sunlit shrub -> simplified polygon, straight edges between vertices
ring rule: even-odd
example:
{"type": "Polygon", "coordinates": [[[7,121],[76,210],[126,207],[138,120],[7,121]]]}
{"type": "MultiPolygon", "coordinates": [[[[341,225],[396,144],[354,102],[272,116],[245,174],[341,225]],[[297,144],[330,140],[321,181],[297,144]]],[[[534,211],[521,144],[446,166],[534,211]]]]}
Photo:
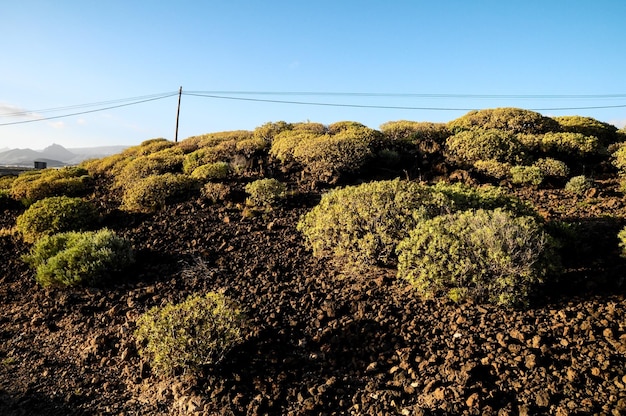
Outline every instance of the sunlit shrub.
{"type": "Polygon", "coordinates": [[[445,123],[420,122],[403,120],[386,122],[379,127],[384,137],[384,142],[387,146],[396,144],[402,147],[407,144],[413,145],[419,151],[426,154],[434,153],[440,150],[451,133],[445,123]]]}
{"type": "Polygon", "coordinates": [[[342,174],[358,171],[372,156],[372,145],[380,138],[379,133],[374,130],[364,127],[341,126],[336,128],[338,133],[313,137],[309,139],[300,141],[294,150],[293,156],[296,162],[303,166],[305,171],[313,180],[331,183],[336,182],[342,174]]]}
{"type": "Polygon", "coordinates": [[[193,170],[190,177],[203,181],[210,181],[223,179],[227,178],[231,171],[230,165],[225,162],[215,162],[199,166],[199,167],[193,170]]]}
{"type": "Polygon", "coordinates": [[[618,234],[619,246],[621,251],[621,255],[622,257],[626,257],[626,227],[625,227],[620,230],[618,234]]]}
{"type": "Polygon", "coordinates": [[[617,127],[607,123],[601,122],[591,117],[575,116],[558,116],[553,118],[557,121],[564,132],[579,133],[585,136],[594,136],[598,138],[603,146],[607,146],[618,141],[617,127]]]}
{"type": "Polygon", "coordinates": [[[213,203],[227,200],[231,192],[231,188],[227,185],[222,183],[218,183],[208,182],[201,187],[201,192],[202,196],[206,198],[213,203]]]}
{"type": "Polygon", "coordinates": [[[122,270],[133,262],[133,254],[130,244],[107,229],[93,232],[77,232],[73,231],[46,236],[36,242],[29,254],[24,257],[25,261],[36,270],[36,280],[43,286],[57,285],[62,286],[87,285],[101,284],[122,270]]]}
{"type": "Polygon", "coordinates": [[[540,158],[532,165],[540,169],[542,175],[546,177],[557,178],[562,179],[567,177],[571,173],[566,163],[552,158],[540,158]]]}
{"type": "Polygon", "coordinates": [[[266,178],[253,181],[245,186],[245,191],[248,195],[248,204],[259,207],[270,207],[276,205],[279,201],[285,197],[286,191],[286,185],[273,178],[266,178]]]}
{"type": "Polygon", "coordinates": [[[335,189],[323,195],[320,203],[300,219],[297,227],[313,251],[314,256],[332,259],[347,270],[378,265],[393,265],[395,259],[394,252],[395,246],[417,222],[446,211],[451,202],[445,195],[435,192],[429,186],[407,181],[394,180],[366,183],[361,185],[335,189]]]}
{"type": "Polygon", "coordinates": [[[189,176],[181,174],[166,173],[162,175],[153,175],[139,180],[130,184],[125,188],[122,200],[122,209],[133,212],[142,212],[149,213],[161,209],[168,204],[183,198],[197,188],[197,181],[189,176]]]}
{"type": "Polygon", "coordinates": [[[559,133],[549,132],[540,137],[540,150],[547,155],[555,155],[557,158],[560,155],[583,157],[598,153],[600,149],[600,144],[597,137],[593,136],[586,136],[580,133],[559,133]]]}
{"type": "Polygon", "coordinates": [[[524,148],[518,140],[516,135],[500,130],[493,129],[489,130],[478,130],[473,130],[463,131],[447,138],[446,143],[446,158],[451,162],[463,167],[472,167],[475,162],[482,160],[493,160],[504,163],[518,163],[524,160],[525,156],[524,152],[524,148]]]}
{"type": "Polygon", "coordinates": [[[115,186],[124,188],[135,183],[137,181],[149,176],[167,173],[179,173],[182,169],[184,156],[182,152],[179,148],[170,148],[172,147],[150,154],[137,157],[124,166],[124,167],[115,177],[115,186]]]}
{"type": "Polygon", "coordinates": [[[138,318],[135,333],[139,354],[148,359],[155,374],[163,376],[173,375],[180,372],[198,373],[205,365],[214,365],[220,362],[232,348],[243,341],[246,319],[239,305],[222,294],[211,292],[204,296],[192,295],[179,304],[169,303],[161,307],[154,307],[138,318]]]}
{"type": "Polygon", "coordinates": [[[583,175],[578,175],[580,176],[575,176],[569,179],[564,188],[567,192],[578,195],[584,195],[592,188],[594,183],[593,180],[583,175]]]}
{"type": "Polygon", "coordinates": [[[506,178],[510,176],[510,170],[512,166],[510,163],[503,162],[499,162],[495,160],[479,160],[474,162],[473,166],[476,170],[482,174],[495,179],[501,180],[506,178]]]}
{"type": "Polygon", "coordinates": [[[464,130],[483,129],[496,129],[513,133],[524,133],[537,134],[560,130],[559,124],[553,119],[542,115],[533,111],[516,108],[506,108],[487,109],[471,111],[463,116],[449,122],[447,126],[454,134],[464,130]]]}
{"type": "Polygon", "coordinates": [[[61,232],[70,231],[86,230],[94,227],[97,222],[99,217],[96,209],[91,203],[79,198],[61,196],[59,197],[51,197],[40,200],[31,205],[24,213],[17,218],[16,224],[17,230],[22,236],[25,241],[32,243],[43,236],[61,232]]]}
{"type": "Polygon", "coordinates": [[[21,201],[24,205],[28,206],[36,201],[47,197],[56,196],[79,196],[85,193],[93,187],[93,180],[88,174],[87,170],[79,167],[65,167],[58,169],[49,169],[24,172],[13,181],[11,187],[11,196],[15,199],[21,201]]]}
{"type": "Polygon", "coordinates": [[[399,244],[397,250],[399,259],[398,276],[405,279],[423,295],[429,297],[445,294],[457,301],[465,297],[510,306],[527,304],[531,293],[543,282],[545,278],[558,264],[558,260],[547,235],[533,217],[517,217],[503,209],[463,211],[418,223],[409,236],[399,244]]]}
{"type": "Polygon", "coordinates": [[[539,186],[544,181],[545,177],[540,168],[536,166],[521,166],[513,166],[510,171],[512,183],[523,185],[539,186]]]}
{"type": "Polygon", "coordinates": [[[284,165],[289,165],[295,163],[296,160],[294,154],[295,149],[299,144],[308,142],[321,135],[315,132],[311,132],[306,130],[288,130],[280,133],[275,136],[270,149],[269,154],[277,159],[284,165]]]}

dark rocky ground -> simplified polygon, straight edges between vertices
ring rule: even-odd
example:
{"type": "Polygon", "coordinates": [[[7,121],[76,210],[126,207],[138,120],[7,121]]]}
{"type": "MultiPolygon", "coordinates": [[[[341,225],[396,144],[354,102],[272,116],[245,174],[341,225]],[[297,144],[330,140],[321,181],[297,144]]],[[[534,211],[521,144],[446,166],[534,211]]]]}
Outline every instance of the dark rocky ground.
{"type": "MultiPolygon", "coordinates": [[[[315,204],[320,195],[298,193],[271,213],[247,218],[237,206],[208,205],[202,198],[184,202],[154,215],[132,215],[105,209],[104,225],[133,241],[138,264],[118,281],[101,288],[43,289],[36,284],[32,272],[19,259],[30,247],[12,236],[0,236],[0,415],[169,415],[173,414],[262,415],[348,414],[353,415],[535,415],[626,414],[626,265],[619,255],[616,236],[626,214],[625,202],[608,180],[585,197],[572,197],[559,190],[516,190],[549,219],[566,219],[578,226],[582,241],[566,250],[567,273],[545,287],[529,309],[519,310],[469,303],[457,304],[444,300],[423,300],[390,270],[374,270],[368,276],[346,277],[310,254],[295,228],[298,218],[315,204]],[[136,318],[152,306],[185,299],[191,292],[222,291],[245,306],[252,325],[245,343],[233,350],[221,364],[195,377],[182,375],[170,380],[157,379],[137,354],[133,336],[136,318]]],[[[0,229],[13,226],[22,209],[16,206],[1,212],[0,229]]]]}

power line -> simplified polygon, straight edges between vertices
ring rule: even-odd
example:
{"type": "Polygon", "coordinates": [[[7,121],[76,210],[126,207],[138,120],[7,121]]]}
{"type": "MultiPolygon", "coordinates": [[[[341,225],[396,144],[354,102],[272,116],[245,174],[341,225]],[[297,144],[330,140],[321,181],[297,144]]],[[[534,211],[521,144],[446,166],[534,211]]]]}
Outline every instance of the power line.
{"type": "Polygon", "coordinates": [[[119,99],[90,103],[89,103],[44,109],[36,110],[26,110],[7,113],[0,113],[0,117],[13,117],[28,116],[36,114],[66,110],[85,108],[97,106],[108,105],[132,101],[133,102],[144,100],[148,100],[154,98],[165,98],[177,93],[171,92],[155,94],[119,99]]]}
{"type": "Polygon", "coordinates": [[[157,96],[153,98],[150,98],[127,103],[90,110],[56,116],[26,120],[4,123],[0,123],[0,126],[3,126],[30,123],[62,118],[91,113],[124,107],[138,104],[147,102],[154,101],[173,96],[178,95],[178,93],[169,93],[171,94],[157,96]]]}
{"type": "MultiPolygon", "coordinates": [[[[331,103],[303,101],[279,100],[275,100],[255,98],[235,97],[229,96],[208,94],[196,92],[183,92],[184,95],[194,96],[208,98],[243,101],[260,102],[284,104],[305,105],[339,107],[360,108],[383,109],[412,110],[452,111],[466,111],[479,110],[475,107],[471,108],[433,107],[397,106],[370,105],[354,104],[331,103]]],[[[626,104],[618,105],[594,106],[564,107],[542,108],[531,108],[528,110],[537,111],[577,110],[590,109],[625,108],[626,104]]]]}
{"type": "Polygon", "coordinates": [[[387,93],[365,92],[340,92],[284,91],[187,91],[186,94],[195,95],[207,95],[211,96],[216,95],[220,96],[245,95],[303,96],[342,96],[373,97],[406,98],[436,98],[475,99],[578,99],[626,99],[626,93],[616,94],[443,94],[421,93],[387,93]]]}

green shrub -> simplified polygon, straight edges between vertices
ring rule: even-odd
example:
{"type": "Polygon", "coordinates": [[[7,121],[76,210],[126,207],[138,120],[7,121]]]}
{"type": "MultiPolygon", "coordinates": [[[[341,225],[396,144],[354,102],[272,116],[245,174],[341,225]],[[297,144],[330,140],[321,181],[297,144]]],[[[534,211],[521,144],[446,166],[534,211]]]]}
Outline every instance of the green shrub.
{"type": "Polygon", "coordinates": [[[549,132],[540,137],[539,148],[545,154],[557,157],[563,156],[578,157],[584,157],[598,153],[601,149],[598,138],[594,136],[586,136],[580,133],[554,132],[549,132]]]}
{"type": "Polygon", "coordinates": [[[320,203],[300,219],[297,228],[303,235],[308,246],[312,248],[314,256],[329,258],[349,272],[358,271],[364,268],[378,265],[393,266],[396,260],[395,247],[417,223],[436,216],[470,208],[487,208],[506,207],[520,214],[534,214],[532,208],[506,193],[503,189],[491,186],[473,188],[466,185],[439,183],[433,186],[407,181],[394,180],[366,183],[361,185],[335,189],[322,196],[320,203]]]}
{"type": "Polygon", "coordinates": [[[490,210],[469,210],[438,217],[419,223],[398,246],[398,277],[405,279],[423,295],[429,297],[445,294],[456,300],[466,297],[503,305],[527,305],[531,293],[557,265],[558,261],[547,235],[533,217],[517,217],[504,209],[490,210]]]}
{"type": "Polygon", "coordinates": [[[297,228],[303,234],[307,244],[312,248],[314,256],[332,259],[347,270],[378,265],[393,265],[395,260],[394,253],[395,246],[417,222],[441,213],[452,203],[444,194],[434,192],[432,188],[418,183],[397,180],[366,183],[358,186],[351,186],[335,189],[323,195],[319,204],[301,218],[297,228]]]}
{"type": "Polygon", "coordinates": [[[215,162],[199,166],[191,172],[191,177],[203,181],[207,181],[218,180],[227,178],[231,171],[230,165],[225,162],[215,162]]]}
{"type": "Polygon", "coordinates": [[[153,175],[139,180],[130,184],[125,188],[122,200],[122,209],[133,212],[141,212],[148,213],[157,211],[170,203],[183,198],[188,195],[191,191],[196,189],[197,185],[196,180],[186,175],[180,174],[167,173],[160,175],[153,175]]]}
{"type": "Polygon", "coordinates": [[[215,203],[226,200],[230,194],[231,189],[228,185],[221,183],[217,183],[207,182],[201,189],[201,194],[213,203],[215,203]]]}
{"type": "Polygon", "coordinates": [[[79,196],[85,193],[92,188],[93,184],[92,178],[88,174],[86,169],[78,167],[65,167],[58,169],[51,169],[37,170],[25,172],[20,175],[12,182],[11,189],[11,196],[25,205],[28,206],[36,201],[47,197],[56,196],[79,196]]]}
{"type": "Polygon", "coordinates": [[[280,133],[275,136],[270,149],[269,153],[283,164],[287,166],[296,162],[294,154],[296,147],[303,142],[309,142],[317,137],[324,136],[314,132],[303,130],[288,130],[280,133]]]}
{"type": "Polygon", "coordinates": [[[618,141],[617,127],[607,123],[601,122],[591,117],[573,116],[557,116],[559,117],[552,117],[557,121],[564,132],[579,133],[585,136],[594,136],[598,138],[603,146],[607,146],[618,141]]]}
{"type": "Polygon", "coordinates": [[[24,213],[17,218],[16,224],[17,230],[22,236],[25,241],[32,243],[43,236],[61,232],[86,230],[92,228],[97,222],[99,217],[96,208],[90,203],[80,198],[62,196],[58,197],[51,197],[40,200],[31,205],[24,213]]]}
{"type": "Polygon", "coordinates": [[[617,149],[612,155],[613,159],[612,164],[617,167],[621,174],[626,174],[626,145],[622,144],[617,149]]]}
{"type": "Polygon", "coordinates": [[[331,183],[335,183],[342,174],[356,172],[373,156],[372,147],[380,137],[380,133],[365,127],[355,127],[342,125],[336,127],[336,133],[313,137],[309,139],[300,141],[293,151],[293,156],[296,162],[303,166],[305,171],[313,180],[331,183]]]}
{"type": "Polygon", "coordinates": [[[571,173],[566,163],[552,158],[540,158],[532,165],[540,169],[542,175],[546,177],[559,178],[561,179],[566,177],[571,173]]]}
{"type": "Polygon", "coordinates": [[[273,178],[266,178],[253,181],[245,186],[245,191],[249,196],[248,201],[251,205],[261,207],[270,207],[276,205],[281,199],[285,197],[286,185],[273,178]]]}
{"type": "Polygon", "coordinates": [[[482,160],[493,160],[504,163],[519,163],[525,159],[524,148],[518,140],[515,134],[500,130],[493,129],[489,130],[485,130],[475,129],[461,132],[449,137],[446,141],[446,158],[451,162],[459,165],[463,167],[472,167],[475,162],[482,160]]]}
{"type": "Polygon", "coordinates": [[[555,120],[533,111],[516,108],[508,108],[500,108],[471,111],[460,118],[451,121],[446,125],[454,134],[464,130],[483,129],[496,129],[513,133],[518,133],[539,134],[551,131],[560,131],[560,126],[555,120]]]}
{"type": "Polygon", "coordinates": [[[495,179],[501,180],[506,178],[510,176],[510,170],[512,166],[510,163],[503,162],[499,162],[495,160],[479,160],[473,163],[474,169],[482,174],[495,179]]]}
{"type": "Polygon", "coordinates": [[[138,319],[135,335],[140,355],[150,361],[152,369],[156,374],[166,376],[181,372],[198,373],[204,365],[213,365],[219,363],[233,347],[242,342],[246,323],[240,307],[233,301],[221,294],[210,292],[204,296],[192,295],[180,304],[166,304],[165,306],[152,308],[138,319]]]}
{"type": "Polygon", "coordinates": [[[181,171],[183,163],[184,155],[180,149],[170,147],[151,154],[139,156],[135,158],[124,166],[124,167],[119,173],[115,175],[115,186],[122,188],[130,186],[139,180],[154,175],[158,175],[166,173],[177,173],[181,171]]]}
{"type": "Polygon", "coordinates": [[[578,195],[583,195],[593,187],[593,180],[583,175],[578,175],[580,176],[575,176],[571,178],[566,184],[564,188],[567,192],[578,195]]]}
{"type": "Polygon", "coordinates": [[[460,183],[451,184],[443,182],[439,182],[433,186],[433,190],[444,195],[450,201],[450,205],[446,208],[445,213],[474,209],[492,210],[498,208],[502,208],[513,213],[517,216],[531,216],[539,218],[539,215],[533,207],[528,203],[511,194],[504,188],[496,186],[486,185],[475,187],[460,183]]]}
{"type": "Polygon", "coordinates": [[[545,177],[540,168],[536,166],[513,166],[510,171],[511,177],[512,182],[516,184],[538,186],[544,181],[545,177]]]}
{"type": "Polygon", "coordinates": [[[58,285],[62,286],[87,285],[92,285],[104,282],[114,274],[122,270],[133,262],[133,254],[129,243],[109,230],[105,229],[94,232],[78,232],[74,231],[46,236],[36,242],[29,254],[23,258],[30,266],[36,269],[36,280],[43,286],[58,285]]]}

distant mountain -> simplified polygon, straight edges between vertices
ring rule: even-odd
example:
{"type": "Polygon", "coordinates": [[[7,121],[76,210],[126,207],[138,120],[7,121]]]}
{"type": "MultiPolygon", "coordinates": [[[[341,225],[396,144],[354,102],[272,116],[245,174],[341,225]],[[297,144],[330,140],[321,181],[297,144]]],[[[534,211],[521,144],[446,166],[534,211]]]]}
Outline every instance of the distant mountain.
{"type": "Polygon", "coordinates": [[[113,146],[86,148],[78,148],[69,150],[58,144],[53,144],[40,151],[36,151],[31,149],[12,149],[0,151],[0,165],[5,166],[23,166],[32,167],[35,161],[45,161],[49,167],[58,167],[68,165],[75,165],[87,159],[100,158],[121,152],[129,146],[113,146]]]}

